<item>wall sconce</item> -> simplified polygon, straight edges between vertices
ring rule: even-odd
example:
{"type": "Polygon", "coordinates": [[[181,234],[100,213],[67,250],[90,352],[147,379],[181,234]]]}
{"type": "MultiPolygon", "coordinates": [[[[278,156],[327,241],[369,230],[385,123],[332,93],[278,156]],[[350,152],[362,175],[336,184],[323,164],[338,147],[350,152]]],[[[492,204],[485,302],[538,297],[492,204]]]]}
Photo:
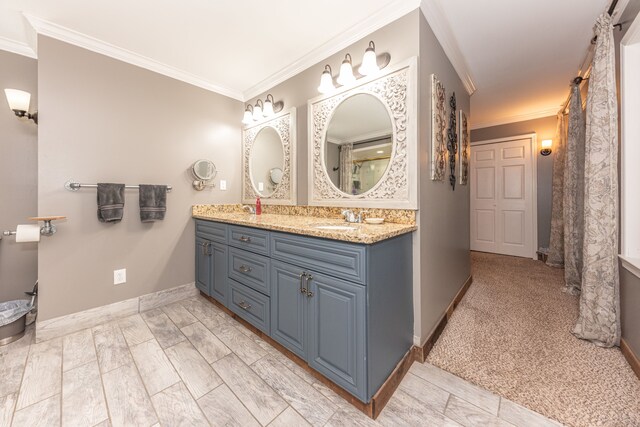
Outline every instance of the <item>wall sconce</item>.
{"type": "Polygon", "coordinates": [[[356,79],[353,73],[352,61],[351,54],[347,53],[341,65],[339,75],[337,79],[337,83],[344,86],[348,85],[354,82],[356,79]]]}
{"type": "Polygon", "coordinates": [[[323,94],[329,93],[335,89],[335,86],[333,82],[332,71],[330,65],[327,64],[321,76],[321,80],[318,89],[319,92],[323,94]]]}
{"type": "Polygon", "coordinates": [[[245,109],[242,121],[243,124],[248,125],[252,123],[272,116],[282,110],[284,106],[284,102],[282,101],[275,102],[274,98],[272,94],[268,94],[264,102],[260,99],[257,100],[255,106],[247,105],[245,109]]]}
{"type": "Polygon", "coordinates": [[[541,143],[541,147],[540,154],[544,156],[547,156],[551,154],[552,150],[551,149],[552,145],[552,141],[553,140],[549,139],[547,140],[543,140],[541,143]]]}
{"type": "MultiPolygon", "coordinates": [[[[378,72],[389,64],[391,57],[389,53],[384,53],[377,55],[375,51],[375,43],[370,41],[363,57],[362,63],[357,67],[353,67],[351,55],[347,53],[341,65],[339,75],[335,82],[342,86],[350,85],[360,78],[366,76],[374,74],[378,72]],[[354,73],[354,68],[357,69],[357,73],[354,73]]],[[[334,81],[330,65],[325,65],[325,69],[323,70],[318,91],[323,94],[329,93],[335,89],[334,81]]]]}
{"type": "Polygon", "coordinates": [[[14,89],[5,89],[5,94],[10,108],[19,118],[25,117],[28,119],[33,120],[37,125],[38,121],[38,115],[37,110],[34,114],[29,113],[29,109],[31,94],[25,91],[14,89]]]}

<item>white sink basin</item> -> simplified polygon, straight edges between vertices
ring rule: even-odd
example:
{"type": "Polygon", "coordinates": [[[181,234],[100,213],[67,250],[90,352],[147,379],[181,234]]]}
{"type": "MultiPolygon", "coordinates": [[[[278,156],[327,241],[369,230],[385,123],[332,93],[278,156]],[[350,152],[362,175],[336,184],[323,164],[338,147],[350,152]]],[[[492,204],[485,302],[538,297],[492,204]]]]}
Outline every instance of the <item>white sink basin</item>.
{"type": "Polygon", "coordinates": [[[316,225],[318,226],[314,226],[314,228],[325,230],[342,231],[350,231],[358,229],[356,228],[358,227],[343,225],[316,225]]]}

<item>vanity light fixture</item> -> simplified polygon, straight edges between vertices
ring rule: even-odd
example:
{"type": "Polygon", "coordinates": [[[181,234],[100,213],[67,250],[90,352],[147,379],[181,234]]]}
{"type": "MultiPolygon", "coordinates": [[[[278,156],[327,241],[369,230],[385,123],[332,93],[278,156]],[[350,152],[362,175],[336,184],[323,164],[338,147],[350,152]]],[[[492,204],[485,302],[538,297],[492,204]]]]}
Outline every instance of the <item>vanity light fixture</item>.
{"type": "Polygon", "coordinates": [[[327,64],[322,74],[320,84],[318,88],[319,92],[324,94],[329,93],[334,90],[335,90],[335,86],[333,82],[332,71],[330,65],[327,64]]]}
{"type": "MultiPolygon", "coordinates": [[[[363,62],[357,67],[357,71],[355,74],[351,55],[347,53],[341,65],[339,75],[335,81],[338,85],[344,86],[352,84],[361,77],[375,74],[385,67],[390,63],[391,57],[389,53],[385,52],[378,55],[375,50],[375,43],[370,41],[363,57],[363,62]]],[[[326,94],[331,92],[336,89],[330,65],[325,65],[318,90],[321,94],[326,94]]]]}
{"type": "Polygon", "coordinates": [[[263,101],[259,99],[258,99],[254,107],[253,108],[253,120],[256,121],[261,120],[263,117],[262,109],[263,107],[263,101]]]}
{"type": "Polygon", "coordinates": [[[550,139],[546,140],[542,140],[541,145],[542,149],[540,150],[540,154],[544,156],[547,156],[551,154],[552,150],[551,149],[552,145],[552,141],[553,140],[550,139]]]}
{"type": "Polygon", "coordinates": [[[5,89],[5,94],[10,108],[14,113],[17,116],[21,118],[25,117],[28,119],[33,120],[36,125],[38,122],[38,115],[37,110],[34,114],[29,113],[29,109],[31,94],[25,91],[14,89],[5,89]]]}
{"type": "Polygon", "coordinates": [[[247,105],[244,114],[242,121],[243,124],[248,124],[252,123],[253,119],[253,106],[251,105],[247,105]]]}
{"type": "Polygon", "coordinates": [[[258,99],[255,105],[248,104],[245,109],[242,121],[243,124],[248,125],[266,118],[268,118],[283,110],[284,102],[280,101],[276,102],[272,94],[268,94],[265,100],[258,99]]]}
{"type": "Polygon", "coordinates": [[[353,83],[356,79],[353,73],[352,61],[351,54],[347,53],[341,65],[340,69],[340,73],[337,79],[337,81],[339,84],[344,86],[353,83]]]}
{"type": "Polygon", "coordinates": [[[362,63],[358,70],[361,75],[365,76],[373,74],[381,70],[377,63],[377,57],[375,51],[375,45],[373,41],[370,41],[368,46],[363,57],[362,63]]]}

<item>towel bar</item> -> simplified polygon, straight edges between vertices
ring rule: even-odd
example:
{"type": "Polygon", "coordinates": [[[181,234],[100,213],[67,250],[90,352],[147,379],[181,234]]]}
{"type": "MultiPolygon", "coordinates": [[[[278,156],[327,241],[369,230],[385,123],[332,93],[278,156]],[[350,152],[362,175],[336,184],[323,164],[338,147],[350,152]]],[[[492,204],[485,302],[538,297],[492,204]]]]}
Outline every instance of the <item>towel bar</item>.
{"type": "MultiPolygon", "coordinates": [[[[77,191],[81,188],[83,187],[90,188],[97,188],[98,184],[88,184],[80,183],[72,181],[67,181],[64,185],[65,188],[70,191],[77,191]]],[[[127,189],[139,189],[139,185],[125,185],[126,190],[127,189]]],[[[171,192],[172,188],[172,186],[168,185],[165,187],[167,188],[167,192],[171,192]]]]}

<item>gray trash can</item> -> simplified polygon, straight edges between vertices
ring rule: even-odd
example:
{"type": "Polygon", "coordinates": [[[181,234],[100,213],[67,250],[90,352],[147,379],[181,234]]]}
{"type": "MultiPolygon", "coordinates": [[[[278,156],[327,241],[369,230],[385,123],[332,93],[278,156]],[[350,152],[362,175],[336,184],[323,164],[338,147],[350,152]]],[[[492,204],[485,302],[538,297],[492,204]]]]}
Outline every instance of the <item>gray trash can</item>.
{"type": "Polygon", "coordinates": [[[33,306],[31,300],[15,300],[1,303],[0,304],[0,346],[8,344],[22,337],[24,333],[26,322],[26,316],[33,306]]]}

